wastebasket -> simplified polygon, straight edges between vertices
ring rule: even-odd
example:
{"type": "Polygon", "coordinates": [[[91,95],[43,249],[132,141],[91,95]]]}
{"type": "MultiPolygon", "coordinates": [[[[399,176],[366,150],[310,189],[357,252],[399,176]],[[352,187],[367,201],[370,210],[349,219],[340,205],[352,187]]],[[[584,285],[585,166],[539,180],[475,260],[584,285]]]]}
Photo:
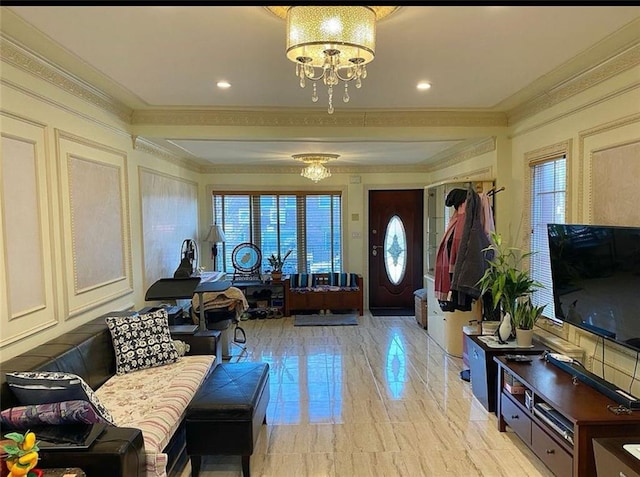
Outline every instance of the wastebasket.
{"type": "Polygon", "coordinates": [[[427,329],[427,288],[417,289],[414,293],[415,297],[415,317],[417,322],[423,329],[427,329]]]}

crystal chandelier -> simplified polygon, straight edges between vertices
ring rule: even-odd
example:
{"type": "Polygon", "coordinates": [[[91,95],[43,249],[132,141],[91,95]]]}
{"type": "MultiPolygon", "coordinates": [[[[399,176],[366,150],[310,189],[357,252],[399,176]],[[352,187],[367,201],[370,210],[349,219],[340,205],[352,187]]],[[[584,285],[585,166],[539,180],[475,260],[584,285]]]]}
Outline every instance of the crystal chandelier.
{"type": "Polygon", "coordinates": [[[296,63],[296,73],[301,87],[305,87],[307,80],[311,81],[313,86],[312,101],[318,102],[316,83],[321,80],[328,87],[328,114],[334,113],[333,98],[334,88],[341,80],[345,86],[343,98],[344,103],[349,101],[348,84],[354,80],[356,88],[360,88],[367,75],[366,65],[372,61],[375,55],[376,13],[372,8],[365,6],[292,6],[287,9],[287,41],[286,54],[288,59],[296,63]]]}
{"type": "Polygon", "coordinates": [[[295,159],[302,161],[308,165],[302,169],[301,176],[309,179],[317,183],[319,181],[331,176],[330,170],[323,165],[330,160],[336,159],[341,156],[334,154],[313,153],[311,154],[298,154],[291,156],[295,159]]]}

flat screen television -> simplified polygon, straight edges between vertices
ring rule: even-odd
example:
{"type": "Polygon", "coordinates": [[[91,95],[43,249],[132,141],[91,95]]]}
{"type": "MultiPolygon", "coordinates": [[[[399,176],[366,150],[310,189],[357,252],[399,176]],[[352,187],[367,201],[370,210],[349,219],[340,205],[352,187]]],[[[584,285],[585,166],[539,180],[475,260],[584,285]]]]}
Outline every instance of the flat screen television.
{"type": "Polygon", "coordinates": [[[640,227],[629,227],[567,224],[548,224],[548,234],[555,314],[557,318],[636,351],[640,351],[640,227]]]}

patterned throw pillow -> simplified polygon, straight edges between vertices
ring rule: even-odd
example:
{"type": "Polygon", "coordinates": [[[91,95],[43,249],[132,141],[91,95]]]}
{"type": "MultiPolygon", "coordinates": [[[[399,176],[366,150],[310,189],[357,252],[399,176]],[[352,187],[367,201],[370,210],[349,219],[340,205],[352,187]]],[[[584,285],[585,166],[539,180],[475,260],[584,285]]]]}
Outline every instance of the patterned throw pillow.
{"type": "Polygon", "coordinates": [[[290,274],[290,288],[306,288],[314,286],[313,274],[300,273],[302,274],[290,274]]]}
{"type": "Polygon", "coordinates": [[[330,286],[334,286],[354,288],[358,288],[357,274],[353,273],[330,273],[328,279],[330,286]]]}
{"type": "Polygon", "coordinates": [[[110,413],[98,399],[94,392],[80,376],[71,373],[51,372],[13,372],[6,375],[7,383],[20,405],[24,406],[44,404],[76,400],[80,400],[89,402],[101,418],[110,423],[116,425],[110,413]]]}
{"type": "Polygon", "coordinates": [[[105,319],[111,333],[116,357],[116,371],[119,375],[143,369],[169,364],[177,361],[179,356],[171,337],[168,322],[168,316],[165,308],[151,313],[133,316],[119,317],[109,317],[105,319]]]}
{"type": "Polygon", "coordinates": [[[92,424],[97,423],[110,423],[99,414],[91,403],[83,400],[72,400],[70,401],[58,402],[43,404],[23,406],[19,406],[3,410],[0,414],[0,424],[6,428],[19,429],[28,429],[35,426],[46,425],[56,425],[78,423],[92,424]]]}

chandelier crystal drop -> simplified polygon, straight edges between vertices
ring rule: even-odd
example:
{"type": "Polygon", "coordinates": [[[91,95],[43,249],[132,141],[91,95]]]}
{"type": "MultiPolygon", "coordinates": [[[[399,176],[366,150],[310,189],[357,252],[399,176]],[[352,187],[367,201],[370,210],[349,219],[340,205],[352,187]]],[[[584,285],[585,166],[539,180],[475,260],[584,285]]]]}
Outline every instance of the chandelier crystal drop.
{"type": "Polygon", "coordinates": [[[344,82],[344,93],[342,98],[345,103],[349,101],[348,83],[353,81],[356,88],[360,88],[367,75],[366,65],[372,61],[375,55],[376,13],[371,7],[363,6],[292,6],[287,9],[287,58],[296,63],[296,74],[303,89],[309,80],[313,83],[312,102],[318,102],[316,83],[321,80],[327,88],[328,98],[328,113],[333,114],[334,110],[333,101],[334,87],[344,82]]]}
{"type": "Polygon", "coordinates": [[[325,179],[331,176],[331,171],[323,165],[319,163],[315,163],[307,166],[301,171],[301,176],[311,180],[315,182],[325,179]]]}
{"type": "Polygon", "coordinates": [[[294,159],[302,161],[308,165],[302,169],[301,176],[309,179],[317,183],[318,182],[331,176],[330,170],[323,165],[329,161],[336,159],[341,156],[335,154],[313,153],[307,153],[305,154],[297,154],[292,156],[294,159]]]}

